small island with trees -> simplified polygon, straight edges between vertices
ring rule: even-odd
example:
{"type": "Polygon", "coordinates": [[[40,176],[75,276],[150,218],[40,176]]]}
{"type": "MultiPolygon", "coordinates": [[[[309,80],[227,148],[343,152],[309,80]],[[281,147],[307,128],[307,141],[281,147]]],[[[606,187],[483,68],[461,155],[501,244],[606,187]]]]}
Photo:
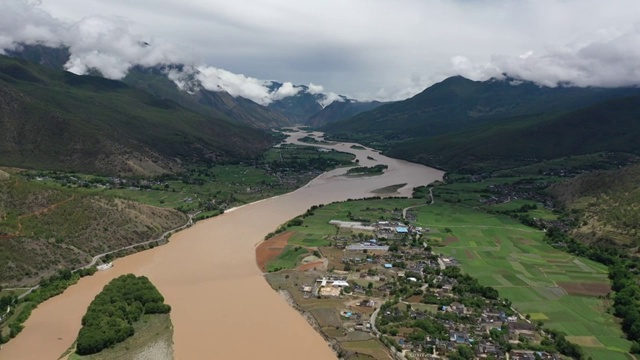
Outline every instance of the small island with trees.
{"type": "Polygon", "coordinates": [[[172,358],[171,339],[172,326],[168,315],[171,310],[170,306],[164,303],[164,298],[153,284],[144,276],[138,277],[132,274],[127,274],[112,280],[95,298],[89,306],[86,313],[82,319],[82,327],[79,332],[74,354],[71,355],[70,359],[102,359],[102,355],[111,358],[117,358],[122,346],[130,355],[131,351],[148,353],[153,351],[154,358],[172,358]]]}
{"type": "Polygon", "coordinates": [[[376,165],[372,167],[368,167],[364,166],[360,167],[354,167],[347,170],[347,175],[358,176],[366,176],[379,175],[383,174],[384,170],[389,166],[380,164],[381,165],[376,165]]]}

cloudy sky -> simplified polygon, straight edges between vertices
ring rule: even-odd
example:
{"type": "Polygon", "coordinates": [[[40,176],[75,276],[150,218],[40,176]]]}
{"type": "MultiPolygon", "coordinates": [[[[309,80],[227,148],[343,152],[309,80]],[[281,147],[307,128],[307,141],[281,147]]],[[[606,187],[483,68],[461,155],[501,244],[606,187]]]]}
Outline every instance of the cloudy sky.
{"type": "Polygon", "coordinates": [[[361,99],[399,99],[411,96],[447,76],[459,74],[478,80],[506,73],[513,77],[534,81],[542,85],[615,86],[640,85],[640,0],[328,0],[316,1],[292,0],[40,0],[0,0],[0,14],[12,14],[0,20],[0,48],[9,48],[18,42],[63,43],[70,46],[74,56],[68,65],[69,70],[79,73],[96,66],[108,77],[120,78],[132,64],[183,62],[195,65],[212,87],[233,87],[232,94],[253,98],[262,103],[297,92],[297,88],[286,88],[279,94],[265,93],[262,78],[302,84],[361,99]],[[139,41],[151,43],[149,47],[139,48],[139,41]]]}

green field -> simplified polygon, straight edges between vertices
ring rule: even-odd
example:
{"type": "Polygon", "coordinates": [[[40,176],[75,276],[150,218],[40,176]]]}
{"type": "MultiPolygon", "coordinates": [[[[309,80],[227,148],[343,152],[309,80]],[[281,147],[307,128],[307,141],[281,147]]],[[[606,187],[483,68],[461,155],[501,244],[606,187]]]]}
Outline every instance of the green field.
{"type": "Polygon", "coordinates": [[[583,346],[587,353],[595,358],[603,358],[602,354],[606,353],[608,359],[627,359],[626,353],[630,347],[614,317],[606,313],[609,304],[596,296],[568,294],[565,288],[573,284],[583,284],[587,287],[599,286],[606,288],[609,283],[606,266],[559,251],[542,241],[544,232],[527,227],[508,217],[492,215],[468,207],[436,203],[430,206],[417,208],[417,221],[419,225],[445,232],[445,228],[450,229],[451,233],[439,234],[446,245],[436,250],[459,260],[464,271],[474,275],[483,285],[495,287],[502,297],[510,299],[517,310],[524,314],[531,313],[534,319],[542,320],[547,326],[564,331],[570,336],[596,337],[595,346],[583,346]]]}
{"type": "Polygon", "coordinates": [[[517,210],[524,205],[534,205],[538,208],[526,211],[528,215],[534,218],[539,218],[548,220],[552,220],[557,219],[557,215],[550,210],[544,208],[541,204],[537,204],[535,201],[527,200],[514,200],[507,203],[492,205],[485,207],[489,210],[500,211],[512,211],[517,210]]]}
{"type": "Polygon", "coordinates": [[[276,258],[267,263],[266,267],[268,272],[276,271],[284,269],[291,269],[296,267],[305,255],[309,254],[308,253],[307,249],[297,246],[291,246],[287,245],[284,249],[282,253],[276,258]]]}

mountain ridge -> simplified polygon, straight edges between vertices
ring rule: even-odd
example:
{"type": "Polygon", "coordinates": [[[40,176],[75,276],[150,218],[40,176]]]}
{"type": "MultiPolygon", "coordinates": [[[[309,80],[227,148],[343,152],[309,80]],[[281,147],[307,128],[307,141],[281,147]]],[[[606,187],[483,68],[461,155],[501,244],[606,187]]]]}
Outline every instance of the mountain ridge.
{"type": "Polygon", "coordinates": [[[180,170],[187,162],[215,162],[255,156],[272,144],[273,138],[262,131],[216,118],[204,116],[189,110],[170,100],[164,100],[120,82],[92,76],[80,76],[67,72],[57,71],[19,59],[0,56],[0,150],[2,165],[44,169],[113,174],[155,174],[180,170]]]}

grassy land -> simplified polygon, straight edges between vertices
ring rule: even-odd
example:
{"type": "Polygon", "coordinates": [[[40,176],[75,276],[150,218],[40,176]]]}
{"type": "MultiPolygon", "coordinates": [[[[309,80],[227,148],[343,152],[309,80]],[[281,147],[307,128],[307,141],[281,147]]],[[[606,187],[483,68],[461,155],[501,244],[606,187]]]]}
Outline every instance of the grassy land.
{"type": "MultiPolygon", "coordinates": [[[[155,315],[145,315],[140,322],[134,323],[135,335],[121,343],[117,344],[111,348],[102,351],[96,354],[86,356],[82,356],[72,353],[69,357],[70,360],[99,360],[122,359],[131,359],[140,357],[144,359],[165,360],[169,360],[173,359],[173,352],[172,348],[173,340],[173,328],[169,314],[157,314],[155,315]]],[[[74,350],[71,349],[68,353],[74,350]]]]}
{"type": "MultiPolygon", "coordinates": [[[[357,352],[359,357],[355,357],[350,359],[359,359],[364,358],[360,355],[367,355],[372,357],[376,359],[383,359],[388,357],[388,351],[384,345],[378,341],[371,339],[373,340],[359,341],[342,342],[341,344],[345,350],[357,352]]],[[[364,357],[365,359],[368,357],[364,357]]]]}
{"type": "Polygon", "coordinates": [[[275,259],[267,263],[267,271],[271,272],[276,271],[283,269],[290,269],[296,267],[300,262],[304,256],[308,255],[308,251],[306,249],[299,246],[286,246],[282,253],[275,259]]]}
{"type": "Polygon", "coordinates": [[[457,205],[438,203],[417,209],[417,224],[440,230],[432,238],[444,245],[439,251],[456,258],[461,262],[463,270],[477,277],[482,285],[495,287],[502,297],[509,298],[520,313],[532,313],[550,327],[564,331],[570,336],[595,337],[594,346],[584,347],[587,353],[596,358],[606,350],[608,359],[626,359],[630,343],[626,341],[614,317],[606,313],[609,304],[606,300],[585,294],[569,294],[575,285],[602,288],[606,294],[609,284],[606,267],[594,262],[576,257],[557,250],[542,241],[543,232],[527,227],[508,217],[491,215],[475,209],[457,205]]]}

